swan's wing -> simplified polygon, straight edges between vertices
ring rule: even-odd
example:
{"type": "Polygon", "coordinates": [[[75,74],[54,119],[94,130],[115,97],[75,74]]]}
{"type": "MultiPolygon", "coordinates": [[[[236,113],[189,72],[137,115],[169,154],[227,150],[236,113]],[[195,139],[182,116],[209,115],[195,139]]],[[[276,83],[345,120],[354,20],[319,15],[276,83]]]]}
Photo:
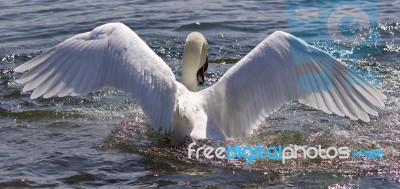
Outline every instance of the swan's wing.
{"type": "Polygon", "coordinates": [[[173,114],[176,98],[176,83],[174,74],[165,62],[157,55],[148,46],[138,35],[122,23],[111,23],[97,27],[93,31],[76,35],[26,63],[14,69],[17,72],[24,72],[30,70],[16,81],[21,84],[25,84],[23,91],[33,91],[31,98],[34,99],[42,96],[46,98],[56,95],[61,97],[68,95],[84,95],[92,91],[100,89],[104,87],[114,87],[122,90],[132,95],[136,101],[141,107],[149,118],[154,127],[168,131],[172,130],[172,112],[173,114]]]}
{"type": "Polygon", "coordinates": [[[200,92],[206,99],[208,110],[208,121],[219,128],[228,137],[240,136],[251,132],[268,115],[279,109],[281,105],[293,100],[298,100],[302,103],[328,113],[334,113],[341,116],[347,116],[354,120],[359,119],[368,122],[369,118],[368,114],[377,115],[375,106],[384,107],[383,100],[387,97],[370,85],[336,59],[325,52],[309,45],[302,40],[284,32],[275,32],[268,37],[252,51],[235,65],[213,86],[200,92]]]}

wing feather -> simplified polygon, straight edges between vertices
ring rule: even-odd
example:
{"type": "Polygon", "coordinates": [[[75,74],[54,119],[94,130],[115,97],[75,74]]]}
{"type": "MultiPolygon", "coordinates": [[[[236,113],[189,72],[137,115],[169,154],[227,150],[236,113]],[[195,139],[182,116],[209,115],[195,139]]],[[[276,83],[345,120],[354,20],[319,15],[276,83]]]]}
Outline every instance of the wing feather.
{"type": "Polygon", "coordinates": [[[60,44],[46,52],[14,69],[17,72],[26,72],[17,82],[25,85],[23,91],[33,91],[31,97],[33,99],[40,97],[48,98],[56,95],[60,97],[68,95],[84,95],[90,92],[106,87],[112,87],[120,89],[132,95],[137,102],[148,116],[152,125],[156,128],[161,130],[170,131],[173,129],[173,122],[172,118],[175,107],[176,99],[176,85],[175,77],[168,65],[150,49],[142,39],[126,26],[120,23],[111,23],[97,27],[93,31],[80,34],[66,40],[60,44]]]}
{"type": "Polygon", "coordinates": [[[253,50],[230,69],[225,74],[216,84],[200,92],[204,96],[208,109],[209,121],[216,126],[228,137],[242,136],[251,132],[267,116],[280,108],[285,103],[295,100],[330,114],[334,113],[340,116],[346,116],[354,120],[360,119],[366,122],[370,121],[368,114],[377,115],[377,107],[384,107],[383,101],[387,97],[345,66],[341,62],[325,52],[309,45],[304,41],[284,32],[275,32],[268,37],[253,50]]]}

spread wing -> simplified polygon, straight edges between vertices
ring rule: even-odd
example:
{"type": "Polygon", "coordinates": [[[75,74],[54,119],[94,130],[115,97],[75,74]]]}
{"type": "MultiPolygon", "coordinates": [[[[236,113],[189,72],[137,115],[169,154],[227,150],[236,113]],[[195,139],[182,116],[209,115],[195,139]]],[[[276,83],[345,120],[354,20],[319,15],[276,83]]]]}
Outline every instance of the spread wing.
{"type": "Polygon", "coordinates": [[[284,32],[275,32],[268,37],[253,50],[236,64],[213,86],[200,92],[205,97],[209,112],[209,121],[216,126],[228,137],[236,137],[249,133],[265,119],[265,117],[277,110],[285,103],[295,100],[330,114],[334,113],[340,116],[347,116],[354,120],[360,119],[369,123],[369,114],[376,116],[377,112],[376,107],[383,107],[385,96],[375,88],[369,85],[361,78],[332,56],[325,52],[309,45],[302,40],[284,32]]]}
{"type": "Polygon", "coordinates": [[[90,92],[106,87],[112,87],[120,89],[132,95],[135,100],[141,107],[149,118],[154,127],[168,131],[172,130],[172,116],[175,108],[176,94],[176,83],[174,74],[165,62],[149,48],[145,42],[130,29],[122,23],[110,23],[98,27],[90,32],[79,34],[66,40],[48,51],[13,70],[17,72],[22,72],[29,71],[16,81],[24,86],[23,91],[33,91],[31,98],[34,99],[42,96],[46,98],[56,95],[61,97],[68,95],[84,95],[90,92]]]}

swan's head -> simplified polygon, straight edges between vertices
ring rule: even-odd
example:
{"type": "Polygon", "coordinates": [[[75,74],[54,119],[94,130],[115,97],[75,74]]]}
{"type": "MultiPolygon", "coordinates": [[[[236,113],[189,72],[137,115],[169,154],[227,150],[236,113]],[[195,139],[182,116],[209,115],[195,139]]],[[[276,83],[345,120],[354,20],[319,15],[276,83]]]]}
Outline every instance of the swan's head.
{"type": "Polygon", "coordinates": [[[197,87],[197,84],[205,84],[204,72],[208,69],[208,56],[207,58],[208,50],[208,44],[206,40],[203,35],[197,32],[192,32],[187,37],[184,49],[183,59],[182,82],[190,91],[196,91],[197,87]]]}

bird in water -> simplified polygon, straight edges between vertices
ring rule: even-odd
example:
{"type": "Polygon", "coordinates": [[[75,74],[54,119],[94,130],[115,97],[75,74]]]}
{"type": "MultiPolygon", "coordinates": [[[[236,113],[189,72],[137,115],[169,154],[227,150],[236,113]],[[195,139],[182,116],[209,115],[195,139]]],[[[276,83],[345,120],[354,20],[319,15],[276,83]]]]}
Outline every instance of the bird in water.
{"type": "Polygon", "coordinates": [[[205,138],[223,140],[251,134],[267,116],[279,109],[283,104],[296,100],[301,103],[325,112],[348,117],[353,120],[370,121],[368,114],[378,116],[377,107],[384,107],[385,95],[369,84],[339,61],[327,53],[290,34],[279,31],[273,33],[266,38],[249,53],[233,66],[214,85],[197,92],[197,85],[205,82],[204,74],[208,66],[208,44],[203,35],[197,32],[190,33],[186,40],[183,57],[182,78],[179,83],[169,66],[133,31],[123,23],[109,23],[96,27],[93,31],[80,34],[68,39],[44,53],[14,69],[15,72],[24,73],[16,82],[24,85],[23,91],[33,91],[30,98],[35,99],[41,96],[45,98],[82,95],[107,87],[117,88],[130,95],[143,110],[155,129],[172,135],[176,142],[183,142],[187,136],[196,139],[205,138]]]}

